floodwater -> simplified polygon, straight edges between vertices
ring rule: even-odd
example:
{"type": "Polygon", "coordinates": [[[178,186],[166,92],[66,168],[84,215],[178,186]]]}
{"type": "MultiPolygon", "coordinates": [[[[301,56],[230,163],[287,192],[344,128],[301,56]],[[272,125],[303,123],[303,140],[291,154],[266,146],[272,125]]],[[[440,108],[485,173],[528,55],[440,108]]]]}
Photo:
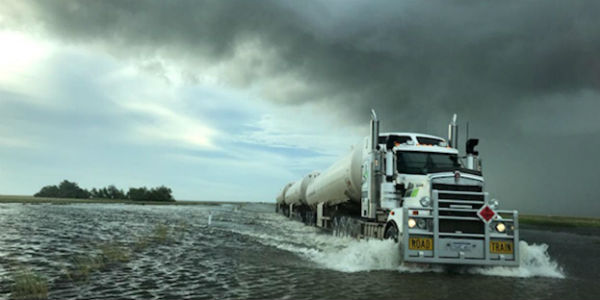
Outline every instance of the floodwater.
{"type": "Polygon", "coordinates": [[[20,269],[28,269],[47,278],[49,299],[173,299],[235,299],[239,298],[296,299],[407,299],[597,299],[600,294],[598,279],[600,272],[600,235],[593,231],[551,231],[530,228],[521,230],[522,244],[521,267],[514,269],[497,267],[456,269],[430,268],[399,265],[396,245],[392,241],[364,240],[360,241],[349,238],[334,237],[274,213],[272,205],[168,206],[152,206],[109,204],[32,205],[0,204],[0,298],[10,298],[14,274],[20,269]],[[84,280],[69,278],[66,274],[75,267],[76,257],[99,254],[99,247],[105,243],[117,244],[131,252],[128,260],[109,264],[93,271],[84,280]],[[136,243],[152,234],[158,223],[169,230],[163,241],[153,240],[136,249],[136,243]]]}

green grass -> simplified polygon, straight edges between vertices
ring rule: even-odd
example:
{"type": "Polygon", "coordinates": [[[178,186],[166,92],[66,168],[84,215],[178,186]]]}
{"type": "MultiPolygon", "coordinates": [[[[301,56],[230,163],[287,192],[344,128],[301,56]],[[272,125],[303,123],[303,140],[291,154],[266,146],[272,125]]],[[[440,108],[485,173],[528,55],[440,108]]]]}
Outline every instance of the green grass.
{"type": "Polygon", "coordinates": [[[561,216],[553,216],[531,215],[519,215],[519,223],[529,225],[549,226],[562,227],[600,227],[600,218],[571,217],[561,216]]]}
{"type": "Polygon", "coordinates": [[[159,224],[155,226],[153,233],[153,240],[159,243],[164,243],[168,241],[169,227],[163,224],[159,224]]]}
{"type": "Polygon", "coordinates": [[[99,247],[101,251],[101,255],[106,263],[110,264],[115,263],[121,263],[128,262],[131,258],[131,253],[130,249],[124,246],[121,246],[113,242],[111,243],[104,244],[99,247]]]}
{"type": "Polygon", "coordinates": [[[140,251],[148,247],[152,239],[146,236],[142,236],[142,237],[137,238],[136,242],[133,245],[133,251],[136,252],[140,251]]]}
{"type": "Polygon", "coordinates": [[[30,270],[23,269],[16,272],[13,278],[14,279],[14,283],[11,290],[11,298],[16,299],[47,299],[48,287],[47,279],[44,277],[30,270]]]}
{"type": "Polygon", "coordinates": [[[110,242],[108,243],[104,243],[98,246],[99,254],[93,255],[87,255],[77,256],[73,261],[73,267],[66,271],[66,277],[74,281],[85,281],[94,272],[103,270],[112,265],[116,264],[129,262],[132,257],[132,249],[114,242],[110,242]]]}
{"type": "Polygon", "coordinates": [[[93,255],[83,255],[81,256],[77,256],[73,261],[73,267],[66,271],[66,276],[70,279],[74,281],[86,281],[91,273],[102,269],[105,267],[105,263],[101,256],[93,255]]]}
{"type": "MultiPolygon", "coordinates": [[[[162,244],[171,241],[172,228],[165,224],[157,224],[151,232],[139,238],[135,242],[128,245],[115,242],[108,242],[100,244],[97,248],[87,252],[92,254],[76,256],[68,269],[63,270],[64,274],[69,280],[78,282],[87,281],[94,272],[99,272],[120,264],[129,262],[134,256],[134,254],[145,249],[153,244],[162,244]]],[[[11,299],[47,299],[48,289],[48,283],[46,278],[28,269],[17,266],[13,276],[14,283],[11,289],[11,299]]],[[[184,228],[188,224],[182,223],[177,226],[184,228]]]]}
{"type": "Polygon", "coordinates": [[[136,241],[128,245],[115,242],[108,242],[100,244],[97,248],[97,251],[89,251],[98,254],[93,254],[78,256],[73,260],[71,268],[64,270],[66,277],[73,281],[87,281],[91,274],[97,271],[101,271],[116,265],[129,262],[133,258],[135,254],[145,249],[153,244],[164,244],[172,240],[170,226],[163,224],[157,224],[152,231],[145,235],[137,238],[136,241]]]}

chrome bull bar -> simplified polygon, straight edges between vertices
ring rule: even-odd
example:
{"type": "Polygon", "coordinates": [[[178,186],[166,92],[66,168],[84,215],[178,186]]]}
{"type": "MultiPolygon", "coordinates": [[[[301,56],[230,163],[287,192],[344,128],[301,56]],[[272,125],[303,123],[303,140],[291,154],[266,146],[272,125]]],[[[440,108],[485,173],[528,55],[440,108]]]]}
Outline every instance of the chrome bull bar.
{"type": "MultiPolygon", "coordinates": [[[[519,266],[519,235],[518,212],[514,210],[497,210],[494,218],[487,223],[476,216],[464,216],[465,213],[473,212],[477,213],[478,209],[472,209],[457,207],[440,208],[439,190],[431,190],[431,207],[404,207],[403,212],[401,247],[404,262],[443,264],[479,265],[498,266],[519,266]],[[445,231],[440,233],[440,220],[448,220],[474,222],[479,221],[483,227],[483,233],[464,233],[460,231],[451,232],[445,231]],[[421,224],[426,223],[425,229],[418,226],[408,228],[409,217],[421,224]],[[502,233],[496,231],[495,226],[500,222],[504,223],[506,230],[502,233]],[[464,215],[440,215],[440,211],[457,212],[464,215]],[[512,252],[508,250],[512,242],[512,252]],[[490,249],[492,242],[495,250],[490,249]],[[501,217],[503,214],[506,218],[501,217]]],[[[484,205],[488,204],[488,193],[478,192],[473,192],[469,194],[479,194],[484,196],[484,205]]],[[[452,200],[456,203],[469,203],[469,200],[452,200]]]]}

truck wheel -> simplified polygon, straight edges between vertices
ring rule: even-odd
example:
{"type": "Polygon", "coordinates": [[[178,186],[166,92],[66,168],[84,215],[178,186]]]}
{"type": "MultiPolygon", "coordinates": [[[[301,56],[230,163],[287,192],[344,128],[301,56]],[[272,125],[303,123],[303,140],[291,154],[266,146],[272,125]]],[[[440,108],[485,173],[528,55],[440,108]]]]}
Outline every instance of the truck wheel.
{"type": "Polygon", "coordinates": [[[397,226],[393,223],[389,225],[388,225],[386,230],[384,234],[384,238],[387,239],[394,239],[395,242],[398,242],[398,231],[397,226]]]}

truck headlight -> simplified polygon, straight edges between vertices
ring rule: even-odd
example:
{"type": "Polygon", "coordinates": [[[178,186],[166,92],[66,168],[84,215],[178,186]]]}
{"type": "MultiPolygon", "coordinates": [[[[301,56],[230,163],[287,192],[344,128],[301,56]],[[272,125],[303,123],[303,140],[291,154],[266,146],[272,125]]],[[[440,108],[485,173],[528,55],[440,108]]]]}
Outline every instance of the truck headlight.
{"type": "Polygon", "coordinates": [[[422,218],[421,218],[417,220],[417,227],[421,229],[425,229],[427,225],[426,222],[426,220],[422,218]]]}
{"type": "Polygon", "coordinates": [[[416,223],[415,219],[411,218],[409,218],[408,221],[408,227],[410,228],[414,228],[416,225],[416,223]]]}
{"type": "Polygon", "coordinates": [[[424,207],[429,207],[431,204],[431,199],[427,196],[425,196],[420,199],[420,204],[424,207]]]}
{"type": "Polygon", "coordinates": [[[503,233],[506,229],[506,227],[504,223],[500,222],[498,223],[497,223],[495,227],[498,232],[503,233]]]}

